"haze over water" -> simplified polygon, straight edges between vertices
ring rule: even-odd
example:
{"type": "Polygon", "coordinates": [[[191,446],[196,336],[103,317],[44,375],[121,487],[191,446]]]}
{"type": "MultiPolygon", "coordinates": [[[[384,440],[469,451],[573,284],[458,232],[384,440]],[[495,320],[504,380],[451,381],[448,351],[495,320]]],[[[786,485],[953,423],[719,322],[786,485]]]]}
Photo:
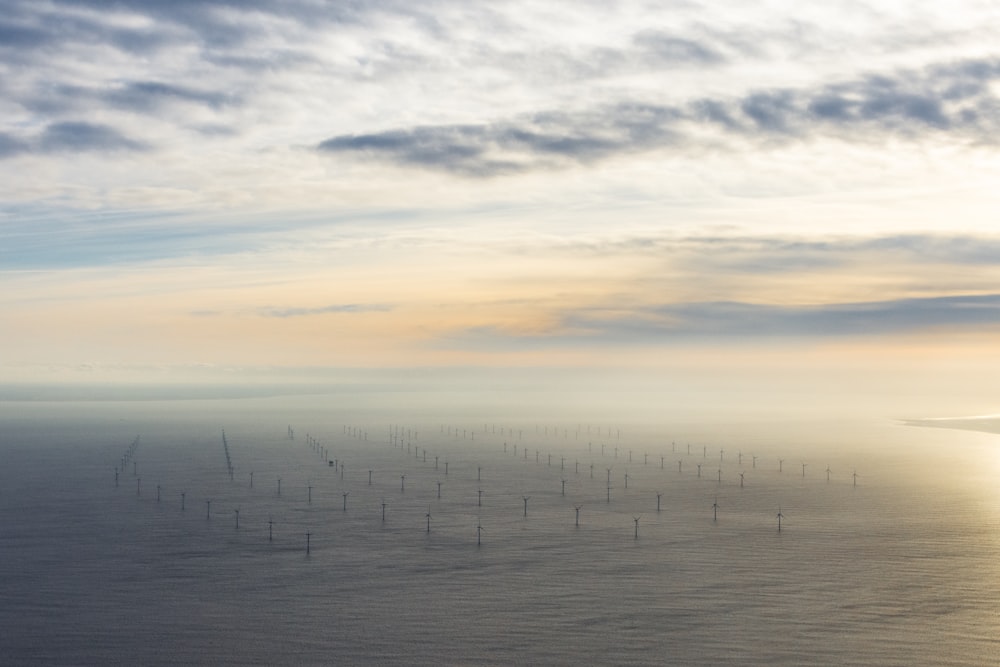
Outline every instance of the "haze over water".
{"type": "Polygon", "coordinates": [[[906,426],[886,420],[836,424],[787,420],[761,424],[615,424],[569,420],[519,420],[516,411],[459,418],[405,408],[410,396],[402,392],[386,407],[330,395],[205,401],[5,402],[0,423],[3,615],[5,664],[752,664],[987,665],[997,653],[998,461],[994,434],[906,426]],[[115,487],[114,470],[136,435],[140,443],[115,487]],[[227,474],[222,428],[233,464],[233,479],[227,474]]]}
{"type": "Polygon", "coordinates": [[[1000,150],[1000,4],[992,0],[827,2],[475,0],[281,0],[4,0],[0,26],[0,664],[380,664],[976,665],[997,663],[998,445],[989,420],[939,421],[1000,412],[1000,150]]]}

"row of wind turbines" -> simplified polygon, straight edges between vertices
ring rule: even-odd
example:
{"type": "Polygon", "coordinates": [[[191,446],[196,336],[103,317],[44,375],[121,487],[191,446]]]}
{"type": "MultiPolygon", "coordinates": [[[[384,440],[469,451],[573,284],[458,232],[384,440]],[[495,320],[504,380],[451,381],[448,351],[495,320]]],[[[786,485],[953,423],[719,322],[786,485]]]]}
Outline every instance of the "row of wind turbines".
{"type": "MultiPolygon", "coordinates": [[[[443,471],[445,478],[449,477],[449,462],[446,457],[420,445],[420,434],[418,429],[394,425],[389,427],[385,443],[397,448],[400,455],[411,456],[429,471],[432,464],[434,471],[443,471]]],[[[600,445],[600,458],[613,464],[605,469],[607,473],[604,502],[607,506],[612,504],[612,477],[614,462],[639,465],[633,451],[620,446],[621,430],[614,431],[616,447],[606,443],[600,445]]],[[[328,468],[332,468],[333,477],[346,485],[357,480],[357,476],[345,479],[347,464],[317,438],[307,433],[304,441],[328,468]]],[[[343,425],[342,435],[356,443],[349,449],[355,452],[380,445],[373,439],[369,441],[369,430],[363,427],[343,425]]],[[[141,482],[134,459],[139,440],[138,436],[122,457],[120,466],[115,466],[115,485],[119,484],[119,477],[128,462],[133,462],[133,473],[136,477],[136,493],[141,496],[141,482]]],[[[502,440],[502,452],[523,463],[531,461],[529,447],[502,440]]],[[[471,443],[475,438],[474,430],[442,425],[439,434],[471,443]]],[[[227,437],[223,430],[222,439],[228,479],[235,483],[235,469],[227,437]]],[[[360,467],[363,476],[367,470],[366,487],[372,487],[377,481],[385,492],[384,472],[380,470],[376,481],[376,467],[360,467]]],[[[538,467],[553,468],[553,454],[547,451],[543,462],[540,449],[535,448],[533,459],[538,467]]],[[[499,436],[515,438],[522,443],[524,429],[501,427],[499,436]]],[[[596,501],[592,496],[586,503],[570,505],[574,512],[574,525],[579,529],[581,508],[596,501]]],[[[430,504],[423,518],[423,530],[429,534],[432,529],[432,514],[430,504]]],[[[639,539],[640,516],[631,515],[633,539],[639,539]]],[[[702,449],[702,463],[696,463],[697,479],[701,478],[702,467],[708,459],[708,449],[706,445],[702,449]]],[[[481,545],[484,531],[481,520],[477,515],[476,535],[477,545],[481,545]]],[[[341,512],[347,512],[350,490],[341,491],[341,512]]],[[[527,518],[530,495],[521,495],[522,517],[527,518]]],[[[596,460],[598,454],[593,442],[587,441],[587,455],[596,460]]],[[[717,522],[720,507],[717,496],[712,505],[713,522],[717,522]]],[[[306,503],[312,505],[314,485],[310,482],[306,490],[306,503]]],[[[399,492],[406,493],[406,472],[399,475],[399,492]]],[[[784,515],[779,507],[776,515],[777,531],[781,532],[784,515]]],[[[274,520],[268,516],[268,542],[273,541],[274,520]]],[[[238,531],[240,525],[240,507],[233,509],[234,525],[238,531]]],[[[476,495],[476,506],[481,509],[484,492],[480,485],[476,495]]],[[[386,503],[383,496],[379,515],[382,523],[386,521],[386,503]]],[[[205,498],[206,519],[212,519],[211,499],[205,498]]],[[[559,456],[559,468],[561,472],[567,471],[567,456],[559,456]]],[[[567,478],[560,478],[560,496],[566,497],[567,478]]],[[[580,476],[580,460],[576,457],[571,465],[575,475],[580,476]]],[[[439,479],[436,483],[436,500],[441,501],[443,484],[439,479]]],[[[296,441],[295,430],[290,424],[287,428],[287,440],[296,441]]],[[[281,477],[276,477],[275,496],[282,496],[281,477]]],[[[585,462],[585,473],[589,465],[589,479],[594,479],[595,464],[585,462]]],[[[642,467],[650,466],[649,452],[643,452],[641,462],[642,467]]],[[[494,436],[496,429],[483,424],[483,435],[494,436]]],[[[663,493],[656,493],[656,511],[660,513],[663,493]]],[[[751,470],[757,469],[759,457],[750,454],[751,470]]],[[[666,471],[666,455],[659,455],[659,468],[666,471]]],[[[481,482],[483,465],[476,465],[476,481],[481,482]]],[[[306,550],[310,550],[312,531],[306,531],[306,550]]],[[[686,459],[678,460],[677,473],[683,473],[686,459]]],[[[719,451],[719,465],[726,463],[725,449],[719,451]]],[[[248,488],[254,488],[254,472],[249,471],[248,488]]],[[[624,474],[624,489],[628,489],[630,476],[627,470],[624,474]]],[[[739,487],[744,488],[746,474],[741,470],[739,487]]],[[[801,463],[801,477],[805,478],[808,463],[801,463]]],[[[736,455],[736,462],[742,465],[744,456],[740,450],[736,455]]],[[[784,472],[784,459],[778,459],[778,472],[784,472]]],[[[181,492],[181,511],[185,510],[185,492],[181,492]]],[[[161,502],[161,486],[157,485],[156,501],[161,502]]],[[[722,485],[722,470],[720,466],[716,483],[722,485]]],[[[829,484],[831,471],[827,465],[825,478],[829,484]]],[[[677,454],[677,444],[671,443],[671,454],[677,454]]],[[[691,444],[685,448],[687,458],[691,456],[691,444]]],[[[481,436],[480,443],[495,439],[481,436]]],[[[853,476],[853,486],[857,485],[857,472],[853,476]]],[[[563,438],[568,438],[568,429],[563,429],[563,438]]],[[[613,435],[610,426],[606,434],[613,435]]],[[[559,451],[564,454],[573,452],[559,451]]]]}

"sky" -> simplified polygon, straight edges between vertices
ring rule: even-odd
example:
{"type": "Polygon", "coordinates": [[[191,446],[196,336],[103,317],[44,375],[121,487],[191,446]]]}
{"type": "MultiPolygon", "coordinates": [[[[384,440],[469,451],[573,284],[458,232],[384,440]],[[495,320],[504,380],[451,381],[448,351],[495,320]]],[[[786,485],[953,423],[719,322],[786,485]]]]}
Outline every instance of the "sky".
{"type": "Polygon", "coordinates": [[[644,378],[675,393],[697,385],[708,400],[753,404],[763,395],[794,401],[884,402],[910,417],[941,400],[950,410],[997,412],[1000,320],[1000,5],[992,1],[922,2],[596,2],[452,1],[5,0],[0,29],[0,371],[9,382],[317,379],[347,369],[483,369],[563,373],[570,383],[599,378],[644,378]]]}

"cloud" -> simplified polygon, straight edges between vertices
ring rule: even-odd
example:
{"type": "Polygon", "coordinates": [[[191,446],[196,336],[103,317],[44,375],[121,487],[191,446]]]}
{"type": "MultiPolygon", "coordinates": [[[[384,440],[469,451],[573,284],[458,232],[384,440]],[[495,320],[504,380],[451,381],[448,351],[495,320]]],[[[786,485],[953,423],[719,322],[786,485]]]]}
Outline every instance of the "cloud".
{"type": "Polygon", "coordinates": [[[37,134],[26,136],[15,136],[9,133],[0,133],[0,159],[9,158],[28,153],[45,154],[59,154],[93,152],[143,152],[152,149],[148,143],[130,138],[108,125],[85,122],[69,121],[50,124],[37,134]]]}
{"type": "Polygon", "coordinates": [[[718,50],[704,41],[698,41],[681,37],[659,30],[644,30],[635,34],[633,38],[633,45],[638,48],[644,57],[659,64],[674,65],[694,64],[699,65],[717,65],[726,61],[726,57],[718,50]]]}
{"type": "MultiPolygon", "coordinates": [[[[740,101],[738,107],[743,116],[751,120],[756,128],[769,133],[790,134],[795,132],[793,123],[798,119],[797,101],[793,92],[788,90],[757,92],[749,95],[740,101]]],[[[726,123],[727,128],[734,127],[726,123]]]]}
{"type": "MultiPolygon", "coordinates": [[[[276,20],[314,29],[330,25],[363,24],[379,13],[391,13],[417,17],[426,22],[433,14],[433,7],[415,8],[407,3],[384,0],[361,3],[354,2],[318,3],[311,0],[284,0],[278,3],[265,0],[63,0],[46,9],[32,7],[31,1],[15,0],[10,11],[30,18],[57,15],[60,20],[58,29],[46,27],[45,32],[80,41],[110,44],[129,52],[152,52],[180,41],[210,46],[212,50],[235,48],[248,45],[267,36],[266,22],[260,19],[276,20]],[[106,21],[105,17],[112,13],[132,17],[143,17],[151,20],[140,24],[106,21]]],[[[33,42],[47,37],[28,33],[23,39],[33,42]]]]}
{"type": "Polygon", "coordinates": [[[633,307],[619,306],[585,308],[565,313],[547,333],[523,333],[517,330],[495,326],[474,327],[449,337],[446,343],[479,349],[536,349],[635,346],[666,346],[678,344],[739,343],[912,334],[933,331],[977,330],[1000,326],[1000,293],[797,306],[786,306],[728,301],[694,302],[633,307]]]}
{"type": "Polygon", "coordinates": [[[521,167],[515,162],[497,158],[487,159],[486,153],[497,146],[498,133],[491,127],[468,125],[453,125],[433,127],[418,127],[410,130],[334,137],[321,143],[318,147],[320,151],[332,153],[359,153],[381,157],[387,157],[400,164],[444,169],[469,175],[492,175],[517,171],[521,167]]]}
{"type": "Polygon", "coordinates": [[[0,49],[17,50],[33,49],[44,45],[50,41],[50,33],[37,27],[0,20],[0,49]]]}
{"type": "MultiPolygon", "coordinates": [[[[946,329],[1000,325],[1000,294],[950,296],[810,306],[781,306],[727,302],[715,302],[665,305],[651,310],[652,319],[638,318],[641,324],[633,329],[638,333],[707,337],[743,338],[748,337],[830,337],[916,332],[939,328],[946,329]]],[[[599,329],[606,329],[606,325],[595,319],[591,324],[599,329]]],[[[579,326],[585,326],[584,322],[573,322],[579,326]]],[[[626,330],[631,326],[626,324],[620,328],[626,330]]]]}
{"type": "Polygon", "coordinates": [[[283,308],[273,307],[260,308],[259,312],[262,316],[272,318],[285,318],[300,317],[329,314],[376,312],[387,312],[393,309],[390,305],[383,304],[334,304],[315,308],[295,307],[287,307],[283,308]]]}
{"type": "Polygon", "coordinates": [[[58,84],[47,86],[42,90],[21,99],[22,105],[33,112],[55,117],[88,108],[117,109],[140,114],[159,116],[168,104],[194,105],[217,111],[242,104],[242,98],[238,95],[171,84],[158,81],[129,81],[110,86],[88,87],[72,84],[58,84]]]}
{"type": "Polygon", "coordinates": [[[29,150],[29,145],[24,141],[18,138],[5,133],[0,133],[0,159],[14,156],[29,150]]]}
{"type": "Polygon", "coordinates": [[[555,111],[528,115],[509,122],[480,125],[433,126],[368,134],[337,136],[319,143],[318,151],[329,153],[361,153],[405,165],[426,167],[472,176],[490,176],[513,173],[543,166],[550,167],[567,162],[587,163],[633,149],[638,145],[667,144],[673,135],[667,124],[680,117],[680,112],[670,107],[640,104],[623,104],[594,114],[575,114],[555,111]]]}
{"type": "Polygon", "coordinates": [[[108,45],[134,55],[151,55],[184,39],[170,21],[156,25],[130,25],[109,19],[115,12],[126,9],[124,5],[99,2],[90,7],[79,5],[75,8],[63,3],[34,3],[13,1],[4,4],[6,20],[0,21],[0,59],[37,66],[40,58],[47,59],[60,50],[75,45],[108,45]]]}
{"type": "Polygon", "coordinates": [[[658,251],[682,256],[678,261],[687,262],[716,271],[723,269],[751,274],[766,274],[816,270],[831,267],[855,267],[863,265],[885,265],[891,262],[925,268],[934,265],[955,267],[972,266],[1000,266],[1000,238],[968,234],[941,235],[927,234],[897,234],[872,237],[828,237],[808,239],[776,236],[692,236],[674,240],[660,239],[648,241],[658,251]]]}
{"type": "Polygon", "coordinates": [[[154,81],[135,81],[127,84],[107,94],[106,98],[111,104],[126,109],[145,112],[151,111],[166,102],[187,102],[206,106],[215,109],[234,104],[238,101],[232,96],[213,91],[206,91],[154,81]]]}
{"type": "Polygon", "coordinates": [[[406,166],[415,166],[472,176],[490,176],[592,162],[618,155],[664,149],[687,150],[702,143],[705,130],[718,132],[722,137],[756,140],[760,143],[803,141],[829,135],[848,142],[880,142],[890,135],[916,140],[929,134],[950,132],[960,140],[993,143],[1000,124],[1000,101],[992,93],[989,86],[1000,78],[1000,60],[986,59],[929,67],[921,71],[900,71],[891,76],[867,76],[855,81],[804,89],[758,90],[737,98],[705,98],[678,105],[623,102],[580,111],[553,111],[521,115],[505,120],[481,124],[424,126],[330,137],[316,145],[319,152],[361,155],[406,166]]]}
{"type": "Polygon", "coordinates": [[[131,139],[106,125],[83,122],[63,122],[50,124],[37,138],[35,144],[40,151],[53,153],[97,151],[102,152],[131,151],[143,151],[149,148],[145,143],[131,139]]]}

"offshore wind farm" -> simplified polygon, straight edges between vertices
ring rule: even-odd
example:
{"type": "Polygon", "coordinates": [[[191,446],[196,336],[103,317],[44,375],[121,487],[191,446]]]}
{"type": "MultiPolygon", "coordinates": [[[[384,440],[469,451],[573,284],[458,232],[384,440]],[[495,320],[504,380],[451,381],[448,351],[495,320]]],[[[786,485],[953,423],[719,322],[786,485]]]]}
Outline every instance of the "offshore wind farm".
{"type": "Polygon", "coordinates": [[[3,0],[0,46],[0,665],[914,665],[994,665],[1000,652],[1000,446],[996,416],[1000,392],[1000,4],[989,0],[832,2],[461,0],[408,3],[391,0],[3,0]]]}
{"type": "Polygon", "coordinates": [[[331,396],[189,402],[96,402],[86,407],[29,402],[2,424],[2,521],[4,655],[13,664],[136,662],[146,664],[665,664],[973,664],[998,650],[991,605],[998,591],[996,513],[982,514],[996,493],[983,462],[994,435],[870,422],[836,432],[811,424],[726,427],[521,420],[514,414],[440,416],[435,422],[399,406],[354,412],[337,407],[331,396]],[[779,467],[779,459],[795,457],[823,472],[779,467]],[[756,469],[742,456],[712,456],[721,449],[754,453],[756,469]],[[697,476],[695,462],[705,461],[722,474],[697,476]],[[666,455],[692,465],[660,465],[666,455]]]}

